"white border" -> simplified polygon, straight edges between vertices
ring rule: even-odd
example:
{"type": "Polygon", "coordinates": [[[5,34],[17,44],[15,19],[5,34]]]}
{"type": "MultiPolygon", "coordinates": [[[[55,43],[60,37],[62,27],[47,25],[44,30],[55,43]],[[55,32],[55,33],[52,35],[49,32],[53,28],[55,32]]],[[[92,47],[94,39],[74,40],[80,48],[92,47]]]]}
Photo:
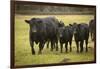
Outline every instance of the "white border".
{"type": "MultiPolygon", "coordinates": [[[[10,65],[10,0],[0,0],[0,69],[9,69],[10,65]]],[[[45,67],[33,68],[36,69],[99,69],[100,65],[100,44],[99,46],[100,42],[100,38],[99,40],[100,36],[99,37],[100,33],[99,31],[100,27],[100,1],[98,0],[28,0],[29,1],[45,2],[62,3],[76,4],[91,5],[96,5],[97,7],[97,63],[95,64],[91,64],[77,65],[58,66],[45,67]]],[[[23,0],[25,1],[27,1],[25,0],[23,0]]]]}

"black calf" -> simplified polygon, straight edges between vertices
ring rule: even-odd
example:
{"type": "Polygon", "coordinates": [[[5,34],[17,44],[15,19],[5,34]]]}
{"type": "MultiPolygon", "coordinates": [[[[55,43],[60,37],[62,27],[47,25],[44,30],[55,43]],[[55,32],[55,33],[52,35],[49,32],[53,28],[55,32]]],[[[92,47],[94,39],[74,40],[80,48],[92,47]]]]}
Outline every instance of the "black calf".
{"type": "Polygon", "coordinates": [[[86,48],[86,53],[88,50],[88,46],[87,48],[88,44],[89,32],[89,28],[87,24],[83,23],[82,24],[78,24],[74,23],[73,25],[74,33],[74,37],[76,44],[77,48],[77,52],[79,52],[79,48],[80,48],[80,52],[83,52],[83,46],[85,40],[86,48]],[[79,43],[80,43],[80,44],[79,45],[79,43]]]}

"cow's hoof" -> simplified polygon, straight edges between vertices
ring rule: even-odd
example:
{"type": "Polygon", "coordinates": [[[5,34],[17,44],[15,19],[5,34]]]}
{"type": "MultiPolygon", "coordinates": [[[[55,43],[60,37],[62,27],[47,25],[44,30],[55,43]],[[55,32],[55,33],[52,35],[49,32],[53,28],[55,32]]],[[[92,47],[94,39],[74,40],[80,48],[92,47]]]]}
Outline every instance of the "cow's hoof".
{"type": "Polygon", "coordinates": [[[79,53],[79,51],[76,52],[79,53]]]}
{"type": "Polygon", "coordinates": [[[50,50],[53,51],[53,49],[50,50]]]}
{"type": "Polygon", "coordinates": [[[43,53],[42,52],[38,52],[39,55],[43,53]]]}
{"type": "Polygon", "coordinates": [[[82,51],[84,50],[80,51],[80,53],[84,52],[82,51]]]}
{"type": "Polygon", "coordinates": [[[58,49],[55,50],[58,51],[58,49]]]}
{"type": "Polygon", "coordinates": [[[35,55],[35,53],[32,53],[32,55],[35,55]]]}
{"type": "Polygon", "coordinates": [[[88,52],[86,49],[86,54],[88,52]]]}
{"type": "Polygon", "coordinates": [[[68,51],[64,52],[67,53],[68,53],[68,51]]]}
{"type": "Polygon", "coordinates": [[[56,51],[58,51],[58,47],[57,46],[56,51]]]}

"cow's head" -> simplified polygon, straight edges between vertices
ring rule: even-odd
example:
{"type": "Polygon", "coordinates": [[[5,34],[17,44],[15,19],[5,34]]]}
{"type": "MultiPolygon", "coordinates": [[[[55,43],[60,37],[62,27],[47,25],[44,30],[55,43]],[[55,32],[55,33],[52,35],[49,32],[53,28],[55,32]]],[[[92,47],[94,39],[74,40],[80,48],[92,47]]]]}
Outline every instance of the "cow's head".
{"type": "Polygon", "coordinates": [[[73,33],[76,34],[78,30],[78,25],[75,21],[75,23],[72,24],[74,25],[70,25],[73,29],[73,33]]]}
{"type": "Polygon", "coordinates": [[[65,27],[64,23],[61,21],[59,21],[58,25],[59,29],[59,33],[58,31],[59,35],[60,39],[63,35],[63,32],[65,27]]]}
{"type": "Polygon", "coordinates": [[[63,22],[61,20],[58,24],[58,27],[64,27],[65,26],[63,22]]]}
{"type": "Polygon", "coordinates": [[[40,31],[39,27],[40,28],[42,21],[41,19],[37,18],[33,18],[29,20],[26,20],[24,21],[30,25],[30,29],[32,33],[36,33],[39,29],[40,31]]]}
{"type": "Polygon", "coordinates": [[[63,33],[65,29],[65,25],[64,27],[59,27],[59,37],[62,38],[63,37],[63,33]]]}

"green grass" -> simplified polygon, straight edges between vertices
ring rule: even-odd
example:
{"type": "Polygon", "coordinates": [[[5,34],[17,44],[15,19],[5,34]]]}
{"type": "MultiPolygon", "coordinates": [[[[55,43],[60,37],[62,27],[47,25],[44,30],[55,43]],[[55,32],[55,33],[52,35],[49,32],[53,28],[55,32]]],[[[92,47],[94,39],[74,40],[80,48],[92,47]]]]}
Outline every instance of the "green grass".
{"type": "Polygon", "coordinates": [[[72,45],[73,49],[72,47],[73,51],[71,52],[65,53],[65,48],[63,49],[63,53],[60,53],[60,49],[58,52],[54,50],[53,52],[50,51],[50,47],[49,49],[46,48],[46,44],[41,55],[38,55],[38,45],[35,44],[34,48],[35,46],[36,55],[32,55],[31,52],[31,50],[29,42],[29,25],[23,20],[28,19],[29,19],[33,17],[37,17],[41,18],[49,16],[55,16],[58,20],[62,20],[65,24],[65,25],[69,25],[67,24],[75,22],[80,23],[89,23],[90,20],[93,19],[93,15],[15,15],[15,65],[26,65],[45,64],[57,63],[61,63],[64,59],[66,59],[66,63],[71,62],[77,62],[92,61],[94,60],[94,43],[90,41],[90,38],[89,41],[89,52],[87,53],[84,52],[80,54],[81,53],[77,54],[76,51],[76,45],[74,41],[73,41],[72,45]]]}

